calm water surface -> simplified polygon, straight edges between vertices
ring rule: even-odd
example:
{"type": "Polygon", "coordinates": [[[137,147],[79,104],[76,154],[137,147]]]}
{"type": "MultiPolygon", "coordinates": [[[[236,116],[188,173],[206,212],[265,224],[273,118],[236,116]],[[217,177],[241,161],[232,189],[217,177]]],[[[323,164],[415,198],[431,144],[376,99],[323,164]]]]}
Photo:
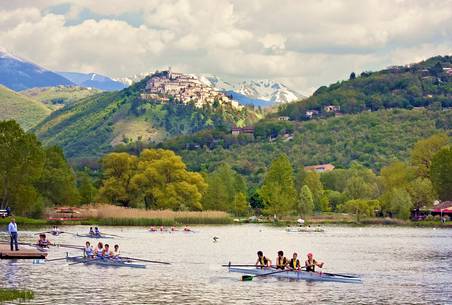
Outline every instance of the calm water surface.
{"type": "MultiPolygon", "coordinates": [[[[35,299],[27,304],[260,304],[332,304],[336,303],[357,304],[452,304],[452,229],[433,229],[373,227],[360,228],[340,227],[327,227],[325,233],[287,233],[284,229],[257,225],[239,225],[235,226],[208,226],[194,227],[195,233],[151,233],[142,228],[103,227],[104,232],[121,235],[121,238],[104,240],[111,244],[119,243],[123,253],[130,256],[171,262],[172,266],[149,264],[146,269],[112,268],[78,265],[70,266],[64,261],[49,262],[44,264],[34,264],[30,261],[0,261],[2,286],[27,288],[35,291],[35,299]],[[257,249],[262,251],[273,260],[280,249],[289,256],[295,251],[304,256],[311,250],[318,259],[325,262],[324,271],[329,272],[360,274],[364,284],[355,284],[295,281],[262,277],[249,282],[240,282],[240,274],[230,273],[219,265],[229,262],[236,263],[255,263],[257,249]],[[215,244],[211,239],[214,235],[220,238],[215,244]]],[[[85,239],[67,235],[50,238],[58,243],[83,244],[85,239]]],[[[49,254],[49,258],[64,257],[66,250],[53,248],[49,254]]],[[[87,227],[64,227],[65,231],[85,233],[87,227]]],[[[32,235],[22,231],[22,241],[32,235]]],[[[73,254],[80,254],[75,250],[68,250],[73,254]]]]}

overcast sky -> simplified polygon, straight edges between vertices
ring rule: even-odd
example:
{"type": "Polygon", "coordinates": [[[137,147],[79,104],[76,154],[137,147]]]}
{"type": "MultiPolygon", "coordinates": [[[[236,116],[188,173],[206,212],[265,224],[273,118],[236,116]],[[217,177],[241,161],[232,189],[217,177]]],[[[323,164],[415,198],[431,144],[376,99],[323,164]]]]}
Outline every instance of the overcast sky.
{"type": "Polygon", "coordinates": [[[0,46],[16,55],[35,62],[47,68],[60,71],[95,72],[113,77],[122,77],[170,66],[174,71],[215,74],[227,80],[254,79],[270,79],[281,81],[304,94],[310,94],[319,86],[347,78],[351,71],[375,70],[396,64],[405,64],[421,60],[434,55],[450,55],[452,51],[452,1],[438,0],[413,1],[311,0],[240,0],[67,0],[0,0],[0,46]]]}

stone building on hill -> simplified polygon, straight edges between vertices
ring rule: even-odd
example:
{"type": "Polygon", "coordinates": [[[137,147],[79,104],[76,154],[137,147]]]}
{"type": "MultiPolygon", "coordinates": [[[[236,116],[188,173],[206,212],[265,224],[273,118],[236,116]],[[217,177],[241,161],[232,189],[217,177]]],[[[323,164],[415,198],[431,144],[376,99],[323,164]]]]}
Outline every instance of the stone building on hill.
{"type": "Polygon", "coordinates": [[[145,92],[140,96],[144,99],[153,100],[164,102],[168,101],[170,96],[172,97],[177,101],[187,104],[193,101],[196,107],[201,108],[206,104],[213,105],[216,101],[221,105],[228,105],[239,110],[243,108],[239,103],[231,99],[222,92],[216,90],[212,87],[204,84],[194,75],[172,72],[170,67],[168,70],[154,74],[148,81],[145,88],[145,92]]]}

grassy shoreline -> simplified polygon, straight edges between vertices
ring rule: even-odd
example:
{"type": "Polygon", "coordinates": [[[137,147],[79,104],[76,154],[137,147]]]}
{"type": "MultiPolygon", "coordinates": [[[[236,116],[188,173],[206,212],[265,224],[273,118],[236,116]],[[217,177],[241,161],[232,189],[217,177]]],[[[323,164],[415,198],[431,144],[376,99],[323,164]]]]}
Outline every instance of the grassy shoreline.
{"type": "Polygon", "coordinates": [[[28,300],[33,299],[34,295],[33,291],[29,290],[24,290],[9,288],[0,288],[0,302],[10,301],[18,299],[23,300],[28,300]]]}

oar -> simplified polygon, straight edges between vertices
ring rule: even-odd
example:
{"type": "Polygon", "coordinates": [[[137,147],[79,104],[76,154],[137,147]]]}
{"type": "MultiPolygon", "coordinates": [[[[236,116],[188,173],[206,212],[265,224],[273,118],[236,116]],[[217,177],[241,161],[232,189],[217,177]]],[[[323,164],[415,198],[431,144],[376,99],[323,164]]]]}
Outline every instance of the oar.
{"type": "Polygon", "coordinates": [[[113,234],[103,233],[99,234],[102,236],[102,235],[106,236],[121,237],[121,236],[113,234]]]}
{"type": "Polygon", "coordinates": [[[348,275],[340,274],[332,273],[320,272],[323,274],[333,276],[337,276],[349,278],[359,278],[358,276],[348,275]]]}
{"type": "Polygon", "coordinates": [[[119,258],[132,260],[139,261],[152,263],[163,264],[169,265],[172,263],[167,262],[157,261],[147,260],[138,258],[126,257],[121,257],[119,258]]]}
{"type": "MultiPolygon", "coordinates": [[[[61,257],[63,258],[48,259],[44,260],[47,262],[50,262],[62,260],[66,260],[66,257],[61,257]]],[[[77,257],[81,257],[83,256],[79,256],[77,257]]]]}
{"type": "Polygon", "coordinates": [[[284,270],[280,270],[273,272],[268,273],[253,275],[255,276],[249,275],[243,275],[242,277],[242,281],[251,281],[253,278],[261,276],[265,276],[275,274],[290,271],[288,270],[282,269],[284,270]]]}

